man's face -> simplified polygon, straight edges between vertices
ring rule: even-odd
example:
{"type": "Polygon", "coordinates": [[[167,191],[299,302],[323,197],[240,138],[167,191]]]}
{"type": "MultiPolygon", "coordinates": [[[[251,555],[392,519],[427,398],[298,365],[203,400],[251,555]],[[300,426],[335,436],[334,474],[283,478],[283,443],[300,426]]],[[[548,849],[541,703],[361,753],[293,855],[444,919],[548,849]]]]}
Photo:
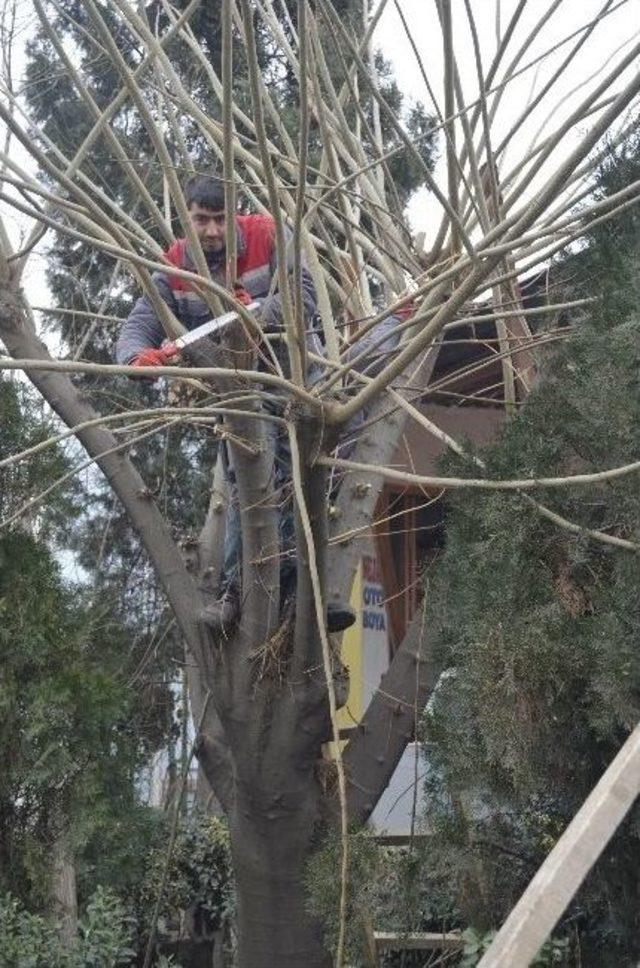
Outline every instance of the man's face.
{"type": "Polygon", "coordinates": [[[214,253],[222,251],[225,246],[225,210],[216,211],[202,206],[192,201],[189,207],[190,216],[196,232],[200,240],[204,252],[214,253]]]}

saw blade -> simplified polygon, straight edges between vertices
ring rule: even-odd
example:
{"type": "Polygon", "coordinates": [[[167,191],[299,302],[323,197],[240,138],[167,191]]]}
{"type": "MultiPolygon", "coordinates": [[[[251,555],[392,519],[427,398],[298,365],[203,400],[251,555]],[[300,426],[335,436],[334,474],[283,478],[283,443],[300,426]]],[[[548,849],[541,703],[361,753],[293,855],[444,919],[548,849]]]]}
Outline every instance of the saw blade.
{"type": "MultiPolygon", "coordinates": [[[[178,349],[181,349],[221,330],[231,323],[239,318],[238,312],[232,311],[212,319],[175,340],[175,344],[178,349]]],[[[258,302],[254,302],[246,306],[247,311],[253,311],[260,307],[258,302]]]]}

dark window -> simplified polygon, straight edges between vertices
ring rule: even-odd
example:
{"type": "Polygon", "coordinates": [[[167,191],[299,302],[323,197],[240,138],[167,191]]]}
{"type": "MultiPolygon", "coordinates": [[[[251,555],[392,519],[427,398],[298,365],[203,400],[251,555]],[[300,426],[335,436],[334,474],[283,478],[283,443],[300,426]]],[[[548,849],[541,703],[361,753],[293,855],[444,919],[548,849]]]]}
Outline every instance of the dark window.
{"type": "Polygon", "coordinates": [[[377,555],[381,566],[390,633],[390,646],[393,653],[404,637],[407,627],[422,599],[424,582],[424,572],[435,559],[444,543],[444,501],[441,494],[430,495],[420,491],[408,490],[396,491],[389,489],[383,493],[378,509],[376,531],[377,555]]]}

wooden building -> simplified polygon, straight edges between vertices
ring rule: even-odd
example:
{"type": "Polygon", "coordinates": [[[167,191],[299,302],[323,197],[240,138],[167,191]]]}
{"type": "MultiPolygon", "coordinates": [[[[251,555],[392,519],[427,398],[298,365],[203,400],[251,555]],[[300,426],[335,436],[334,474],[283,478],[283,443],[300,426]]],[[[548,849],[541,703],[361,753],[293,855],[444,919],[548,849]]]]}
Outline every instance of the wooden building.
{"type": "MultiPolygon", "coordinates": [[[[429,568],[433,566],[446,541],[446,495],[419,486],[386,485],[380,498],[372,531],[362,537],[362,550],[351,597],[358,621],[343,637],[343,658],[350,672],[350,692],[346,706],[340,711],[340,723],[345,733],[359,722],[417,608],[424,606],[428,623],[428,601],[423,601],[429,568]]],[[[413,402],[425,417],[456,440],[480,449],[498,436],[509,415],[520,405],[535,379],[536,361],[535,345],[555,321],[543,309],[546,302],[547,270],[516,286],[511,283],[510,293],[495,293],[492,302],[474,307],[467,324],[449,327],[441,342],[427,392],[413,402]],[[496,304],[506,311],[502,320],[495,311],[496,304]]],[[[412,806],[416,750],[410,743],[372,819],[375,828],[394,834],[405,834],[412,806]]],[[[441,475],[439,464],[447,445],[410,419],[393,461],[393,467],[422,475],[441,475]]]]}

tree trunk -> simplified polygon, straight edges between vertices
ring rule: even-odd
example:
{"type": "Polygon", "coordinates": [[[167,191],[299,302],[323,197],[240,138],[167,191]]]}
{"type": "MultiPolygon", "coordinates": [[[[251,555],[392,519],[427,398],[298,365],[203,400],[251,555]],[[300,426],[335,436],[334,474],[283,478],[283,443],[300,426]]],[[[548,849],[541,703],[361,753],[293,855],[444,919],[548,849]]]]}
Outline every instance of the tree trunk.
{"type": "Polygon", "coordinates": [[[306,909],[306,892],[304,882],[307,861],[312,849],[318,817],[317,799],[300,790],[300,802],[294,810],[271,809],[269,805],[238,802],[231,819],[231,839],[237,902],[238,968],[330,968],[331,960],[324,948],[321,926],[310,917],[306,909]]]}
{"type": "Polygon", "coordinates": [[[69,834],[67,828],[62,828],[58,833],[53,843],[52,856],[53,863],[52,878],[52,901],[53,913],[59,922],[59,932],[60,938],[65,948],[71,948],[76,941],[78,916],[77,907],[76,875],[73,855],[69,841],[69,834]]]}

